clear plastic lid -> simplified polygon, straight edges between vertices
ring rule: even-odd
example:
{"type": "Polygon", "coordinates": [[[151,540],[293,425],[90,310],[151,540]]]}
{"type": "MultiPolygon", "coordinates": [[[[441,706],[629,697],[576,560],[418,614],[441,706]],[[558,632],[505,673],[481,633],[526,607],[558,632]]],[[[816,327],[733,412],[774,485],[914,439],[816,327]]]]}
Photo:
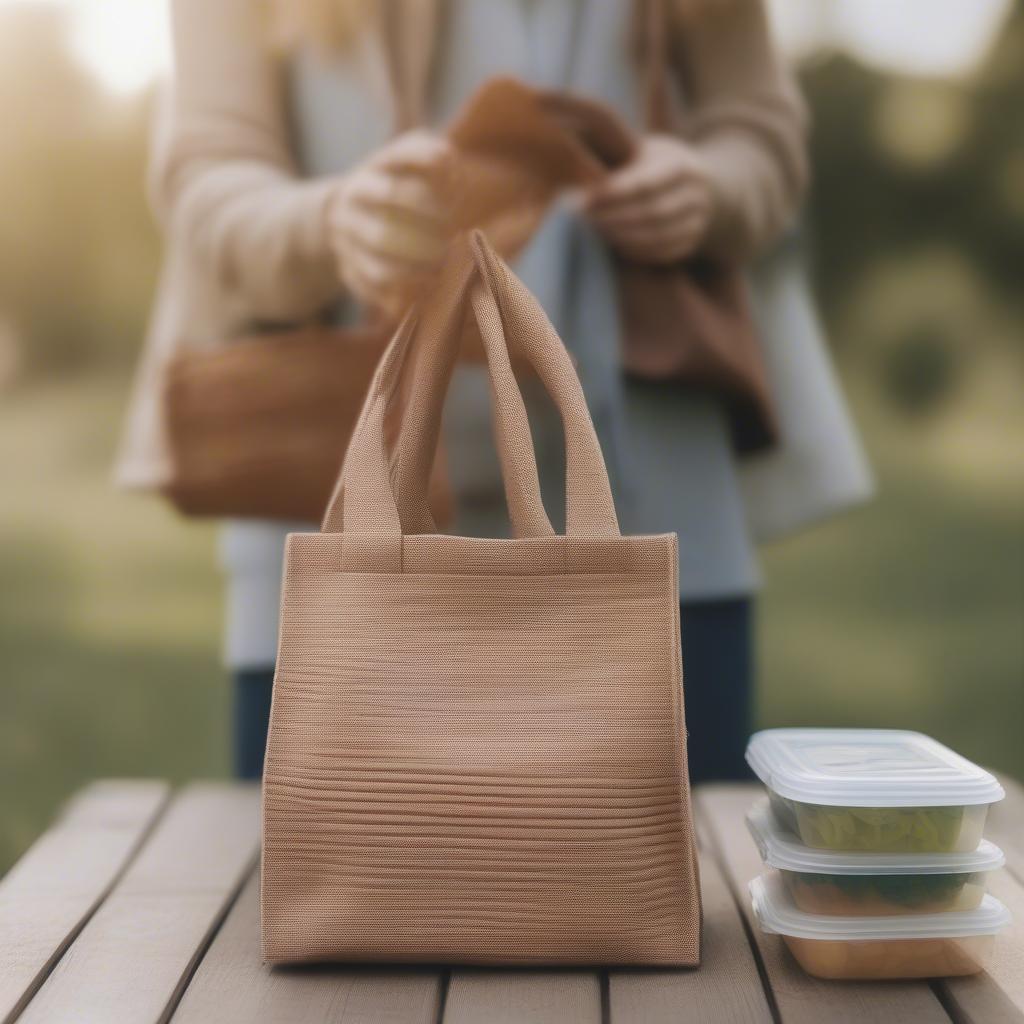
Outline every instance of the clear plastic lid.
{"type": "Polygon", "coordinates": [[[762,930],[769,933],[814,940],[867,941],[909,939],[946,938],[994,934],[1010,923],[1011,915],[1004,905],[990,895],[985,895],[979,907],[973,910],[923,914],[872,917],[866,916],[833,916],[807,913],[797,908],[781,883],[779,876],[763,877],[752,880],[749,886],[753,909],[762,930]]]}
{"type": "Polygon", "coordinates": [[[771,811],[767,800],[754,806],[746,817],[747,825],[765,864],[778,869],[804,873],[846,875],[903,875],[972,873],[996,870],[1006,862],[1003,852],[989,841],[983,839],[976,851],[964,853],[897,853],[833,852],[808,847],[792,832],[780,825],[771,811]]]}
{"type": "Polygon", "coordinates": [[[861,729],[780,729],[757,732],[749,742],[745,759],[763,783],[781,797],[805,803],[836,806],[883,807],[954,806],[988,804],[1002,799],[1005,793],[994,776],[929,737],[910,731],[861,729]]]}

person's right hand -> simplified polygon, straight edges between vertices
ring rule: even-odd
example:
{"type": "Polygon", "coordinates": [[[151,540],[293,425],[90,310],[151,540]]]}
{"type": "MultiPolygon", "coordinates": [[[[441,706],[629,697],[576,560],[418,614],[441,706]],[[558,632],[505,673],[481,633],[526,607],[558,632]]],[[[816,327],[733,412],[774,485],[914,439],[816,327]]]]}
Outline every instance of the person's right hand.
{"type": "Polygon", "coordinates": [[[328,232],[342,283],[359,299],[373,308],[398,316],[439,263],[453,230],[450,206],[444,195],[451,158],[450,144],[432,133],[418,130],[399,136],[341,178],[327,206],[328,232]]]}

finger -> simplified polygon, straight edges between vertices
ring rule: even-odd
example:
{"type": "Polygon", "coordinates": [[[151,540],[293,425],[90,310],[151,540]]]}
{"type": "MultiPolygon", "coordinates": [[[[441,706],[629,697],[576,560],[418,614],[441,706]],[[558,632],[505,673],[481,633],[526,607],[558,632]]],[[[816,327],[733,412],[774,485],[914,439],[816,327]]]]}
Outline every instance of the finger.
{"type": "Polygon", "coordinates": [[[633,258],[646,261],[672,261],[690,255],[697,247],[704,233],[705,222],[698,218],[690,218],[667,227],[647,228],[636,228],[607,236],[618,252],[633,258]]]}
{"type": "Polygon", "coordinates": [[[677,239],[701,235],[706,225],[706,219],[698,216],[691,216],[669,223],[659,223],[634,225],[627,228],[619,228],[610,233],[618,243],[656,246],[677,239]]]}
{"type": "Polygon", "coordinates": [[[384,291],[370,279],[365,276],[351,261],[347,261],[341,269],[341,281],[346,290],[360,302],[367,306],[374,308],[380,307],[384,291]]]}
{"type": "Polygon", "coordinates": [[[438,171],[450,160],[453,152],[451,145],[447,140],[430,132],[417,130],[404,134],[384,148],[373,162],[375,166],[399,171],[429,173],[438,171]]]}
{"type": "Polygon", "coordinates": [[[615,204],[657,191],[671,184],[675,177],[675,168],[659,161],[636,160],[624,167],[610,174],[590,192],[590,202],[595,207],[615,204]]]}
{"type": "Polygon", "coordinates": [[[350,193],[351,203],[378,211],[392,211],[436,227],[444,225],[452,216],[448,203],[431,183],[420,175],[375,173],[360,176],[353,184],[350,193]]]}
{"type": "Polygon", "coordinates": [[[425,286],[431,275],[418,266],[381,256],[375,253],[356,250],[343,268],[342,278],[352,291],[364,301],[383,309],[388,310],[404,305],[417,290],[425,286]]]}
{"type": "Polygon", "coordinates": [[[594,210],[618,205],[657,194],[662,191],[674,189],[697,179],[696,173],[691,174],[686,167],[677,163],[636,161],[610,175],[592,190],[589,196],[589,206],[594,210]]]}
{"type": "Polygon", "coordinates": [[[590,211],[591,219],[597,224],[612,230],[672,224],[692,216],[706,216],[710,210],[710,202],[705,191],[701,188],[687,186],[672,188],[648,197],[642,197],[630,202],[599,207],[590,211]]]}
{"type": "Polygon", "coordinates": [[[432,276],[436,271],[437,263],[407,260],[401,257],[378,252],[368,248],[354,246],[350,255],[350,264],[361,279],[371,284],[375,289],[386,290],[404,289],[407,285],[432,276]]]}
{"type": "Polygon", "coordinates": [[[679,237],[653,240],[648,239],[617,243],[615,247],[620,254],[637,262],[663,265],[680,262],[692,256],[699,247],[699,235],[695,233],[688,233],[679,237]]]}
{"type": "Polygon", "coordinates": [[[341,230],[351,243],[383,259],[421,267],[432,267],[443,257],[447,242],[447,235],[443,232],[400,216],[394,216],[365,208],[351,207],[341,230]]]}
{"type": "Polygon", "coordinates": [[[614,249],[621,252],[628,251],[630,255],[643,254],[653,254],[666,257],[692,252],[706,233],[706,221],[701,218],[693,218],[668,226],[639,226],[612,231],[600,228],[602,234],[614,249]]]}
{"type": "Polygon", "coordinates": [[[358,273],[353,271],[344,276],[343,283],[350,293],[365,307],[372,311],[382,313],[390,320],[396,320],[400,318],[400,311],[403,303],[399,293],[386,289],[382,289],[358,273]]]}

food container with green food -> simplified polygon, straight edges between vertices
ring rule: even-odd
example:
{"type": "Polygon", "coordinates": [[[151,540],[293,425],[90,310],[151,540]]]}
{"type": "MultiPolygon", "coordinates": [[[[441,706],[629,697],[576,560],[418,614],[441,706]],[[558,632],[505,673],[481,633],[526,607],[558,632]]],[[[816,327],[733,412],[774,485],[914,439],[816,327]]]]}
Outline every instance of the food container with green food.
{"type": "Polygon", "coordinates": [[[777,822],[765,800],[747,813],[747,825],[766,865],[777,870],[787,892],[797,908],[807,913],[855,916],[878,916],[951,912],[978,908],[985,893],[988,874],[1002,866],[1005,859],[998,847],[984,840],[975,851],[964,853],[913,854],[889,853],[850,853],[815,850],[803,844],[797,836],[777,822]]]}
{"type": "Polygon", "coordinates": [[[918,733],[894,730],[780,729],[755,733],[747,748],[747,761],[768,789],[772,810],[781,823],[797,833],[806,845],[821,850],[903,853],[967,852],[979,847],[989,806],[1005,796],[996,778],[931,738],[918,733]]]}
{"type": "Polygon", "coordinates": [[[763,932],[780,935],[802,968],[811,975],[828,979],[863,980],[929,978],[972,974],[982,970],[994,944],[996,934],[1010,922],[1010,914],[998,900],[987,894],[976,909],[948,913],[873,917],[809,914],[797,908],[776,875],[756,879],[749,884],[753,910],[763,932]]]}

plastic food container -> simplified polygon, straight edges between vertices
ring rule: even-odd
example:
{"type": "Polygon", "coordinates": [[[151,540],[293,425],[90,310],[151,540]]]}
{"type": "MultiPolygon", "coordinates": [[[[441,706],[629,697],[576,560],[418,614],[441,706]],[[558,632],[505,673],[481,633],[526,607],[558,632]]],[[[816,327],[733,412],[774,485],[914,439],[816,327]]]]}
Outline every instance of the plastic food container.
{"type": "Polygon", "coordinates": [[[1005,795],[994,776],[920,733],[893,730],[783,729],[758,732],[752,737],[747,750],[747,761],[768,789],[772,809],[779,821],[798,834],[806,845],[820,850],[907,853],[965,852],[975,850],[980,843],[989,806],[1005,795]]]}
{"type": "Polygon", "coordinates": [[[856,916],[880,916],[973,910],[981,906],[989,873],[1001,867],[1005,861],[1002,850],[984,839],[975,852],[935,854],[839,853],[809,848],[775,820],[766,801],[749,811],[746,822],[766,865],[778,871],[784,887],[796,907],[805,913],[856,916]]]}
{"type": "Polygon", "coordinates": [[[879,917],[831,916],[805,913],[796,907],[785,891],[778,876],[757,878],[749,884],[754,912],[763,931],[780,935],[802,968],[811,975],[825,979],[866,980],[946,977],[980,972],[990,954],[996,933],[1010,922],[1009,911],[991,895],[984,896],[978,908],[954,913],[879,917]]]}

